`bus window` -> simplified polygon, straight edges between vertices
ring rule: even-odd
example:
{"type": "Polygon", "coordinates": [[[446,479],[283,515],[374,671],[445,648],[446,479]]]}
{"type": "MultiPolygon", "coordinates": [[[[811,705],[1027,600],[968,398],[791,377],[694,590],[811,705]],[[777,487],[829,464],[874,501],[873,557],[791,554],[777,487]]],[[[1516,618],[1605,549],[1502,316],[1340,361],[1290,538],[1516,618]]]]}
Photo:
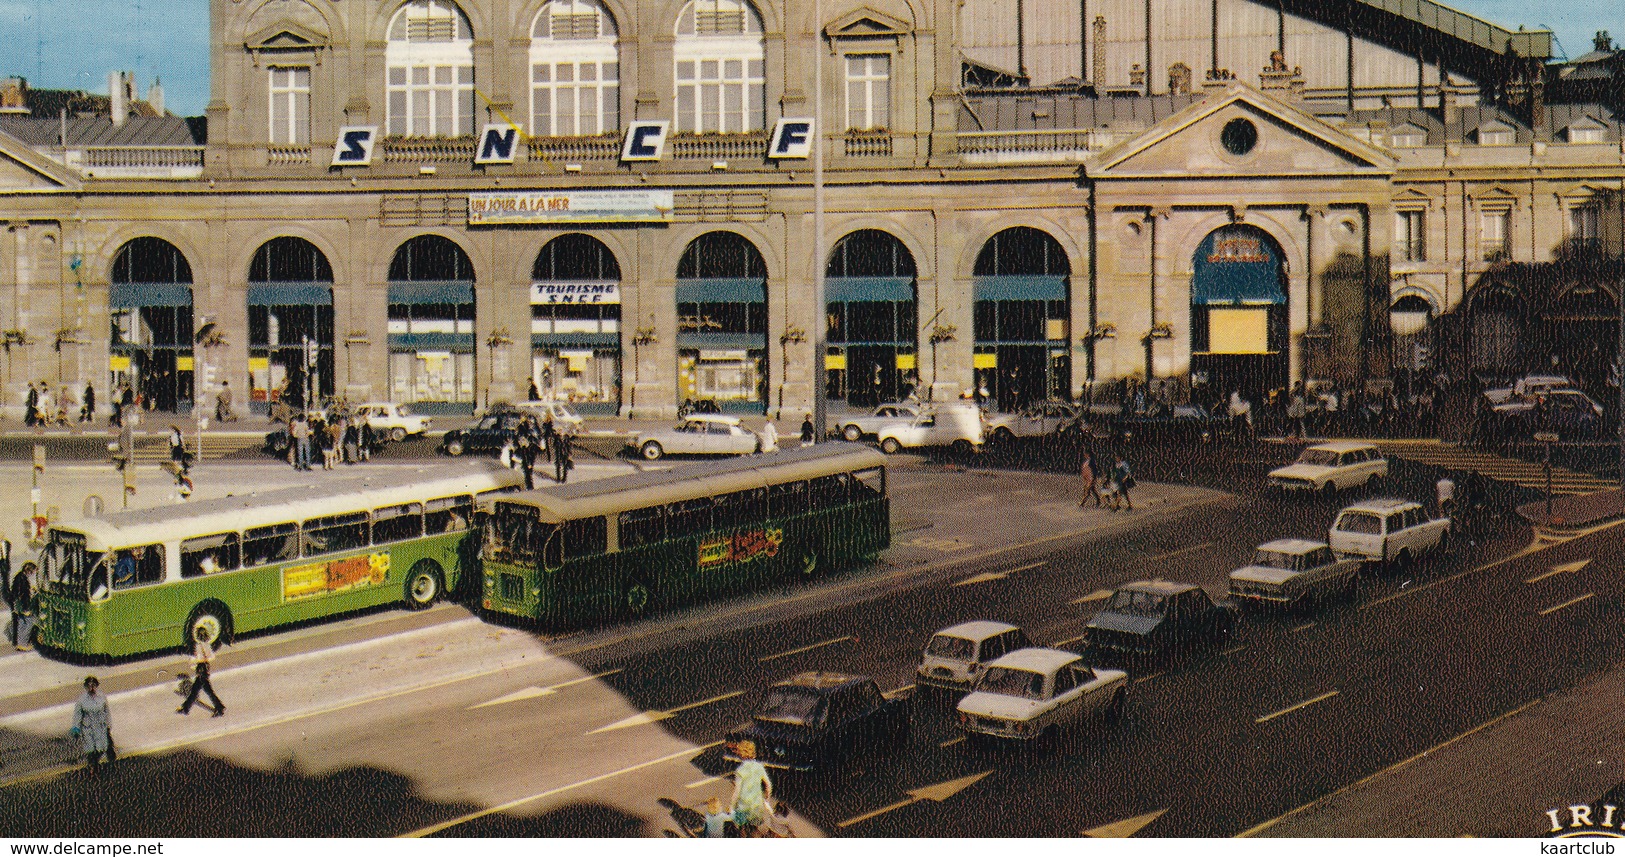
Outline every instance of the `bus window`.
{"type": "Polygon", "coordinates": [[[849,502],[851,476],[843,473],[828,476],[818,477],[809,482],[809,504],[811,509],[816,510],[842,506],[849,502]]]}
{"type": "Polygon", "coordinates": [[[433,499],[425,502],[425,528],[427,533],[434,534],[466,530],[472,518],[473,502],[471,496],[463,496],[433,499]]]}
{"type": "Polygon", "coordinates": [[[87,597],[91,590],[90,585],[93,575],[100,578],[99,583],[105,594],[107,568],[101,564],[103,553],[86,550],[87,540],[83,534],[52,529],[49,536],[49,541],[41,556],[46,586],[51,590],[81,598],[87,597]]]}
{"type": "Polygon", "coordinates": [[[121,590],[154,584],[163,581],[165,573],[162,545],[144,545],[116,551],[113,574],[114,590],[121,590]]]}
{"type": "Polygon", "coordinates": [[[512,562],[529,563],[536,560],[548,528],[539,522],[537,511],[534,507],[499,504],[484,529],[489,558],[512,562]]]}
{"type": "Polygon", "coordinates": [[[714,528],[725,529],[747,526],[758,522],[764,517],[766,506],[766,495],[764,489],[750,489],[717,497],[713,521],[714,528]]]}
{"type": "Polygon", "coordinates": [[[239,535],[233,532],[184,540],[180,545],[181,571],[183,578],[191,578],[236,569],[239,564],[239,535]]]}
{"type": "Polygon", "coordinates": [[[807,510],[807,484],[804,480],[791,483],[772,485],[767,488],[768,495],[769,513],[775,517],[784,517],[804,514],[807,510]]]}
{"type": "Polygon", "coordinates": [[[604,553],[607,549],[607,520],[603,517],[596,516],[567,522],[562,525],[563,537],[563,555],[567,559],[589,556],[604,553]]]}
{"type": "Polygon", "coordinates": [[[708,532],[713,529],[712,517],[713,503],[709,497],[675,502],[666,506],[667,529],[670,536],[676,538],[708,532]]]}
{"type": "Polygon", "coordinates": [[[619,548],[625,550],[665,541],[665,520],[661,506],[625,511],[619,515],[619,548]]]}
{"type": "Polygon", "coordinates": [[[368,544],[367,515],[363,511],[307,520],[302,524],[302,555],[307,557],[364,547],[368,544]]]}
{"type": "Polygon", "coordinates": [[[881,467],[856,472],[852,474],[853,500],[858,501],[871,499],[885,495],[885,471],[881,467]]]}
{"type": "Polygon", "coordinates": [[[244,532],[243,546],[244,562],[245,568],[278,563],[297,558],[298,534],[297,524],[286,523],[250,529],[244,532]]]}
{"type": "Polygon", "coordinates": [[[373,513],[373,544],[379,544],[423,536],[423,517],[421,504],[409,503],[376,509],[373,513]]]}

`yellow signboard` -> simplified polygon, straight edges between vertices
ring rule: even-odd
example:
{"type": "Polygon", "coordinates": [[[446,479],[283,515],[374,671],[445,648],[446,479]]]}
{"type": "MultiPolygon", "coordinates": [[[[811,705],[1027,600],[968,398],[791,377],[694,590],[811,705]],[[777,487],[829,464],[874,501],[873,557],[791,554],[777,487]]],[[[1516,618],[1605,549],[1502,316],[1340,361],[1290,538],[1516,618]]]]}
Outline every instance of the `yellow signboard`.
{"type": "Polygon", "coordinates": [[[128,355],[110,355],[109,362],[109,370],[116,372],[125,372],[130,370],[131,366],[131,360],[128,355]]]}
{"type": "Polygon", "coordinates": [[[325,562],[291,567],[284,570],[282,578],[282,599],[286,602],[351,590],[355,588],[382,584],[388,575],[390,556],[386,551],[325,562]]]}
{"type": "Polygon", "coordinates": [[[993,369],[998,367],[997,353],[978,353],[973,355],[973,368],[978,369],[993,369]]]}
{"type": "Polygon", "coordinates": [[[187,355],[178,355],[175,359],[175,367],[176,371],[194,371],[194,357],[187,355]]]}
{"type": "Polygon", "coordinates": [[[915,370],[917,367],[917,360],[916,355],[900,353],[896,355],[896,369],[904,371],[915,370]]]}
{"type": "Polygon", "coordinates": [[[269,367],[269,358],[265,357],[250,357],[248,361],[248,367],[250,372],[261,372],[268,371],[269,367]]]}
{"type": "Polygon", "coordinates": [[[1223,354],[1268,354],[1267,321],[1268,309],[1211,308],[1209,312],[1209,352],[1223,354]]]}
{"type": "Polygon", "coordinates": [[[845,370],[847,366],[846,354],[830,354],[826,356],[825,366],[826,370],[845,370]]]}

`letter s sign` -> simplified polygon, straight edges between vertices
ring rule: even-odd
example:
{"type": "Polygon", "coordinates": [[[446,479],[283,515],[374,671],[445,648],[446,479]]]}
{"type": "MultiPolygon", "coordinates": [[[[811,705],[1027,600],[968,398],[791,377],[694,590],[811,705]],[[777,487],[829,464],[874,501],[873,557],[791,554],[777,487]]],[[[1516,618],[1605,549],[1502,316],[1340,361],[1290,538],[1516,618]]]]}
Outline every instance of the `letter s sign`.
{"type": "Polygon", "coordinates": [[[332,161],[332,166],[369,166],[372,157],[376,136],[377,126],[346,126],[339,129],[332,161]]]}
{"type": "Polygon", "coordinates": [[[783,118],[778,121],[772,136],[768,157],[776,159],[804,159],[810,157],[815,122],[809,118],[783,118]]]}

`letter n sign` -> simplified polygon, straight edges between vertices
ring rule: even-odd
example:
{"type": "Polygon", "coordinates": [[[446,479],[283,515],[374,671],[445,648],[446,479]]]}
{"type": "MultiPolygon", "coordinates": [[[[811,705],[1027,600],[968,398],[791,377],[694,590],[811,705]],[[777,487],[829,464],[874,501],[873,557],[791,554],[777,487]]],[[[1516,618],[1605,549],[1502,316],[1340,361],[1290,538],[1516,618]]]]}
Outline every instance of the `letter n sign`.
{"type": "Polygon", "coordinates": [[[515,160],[515,154],[518,138],[518,131],[514,126],[506,124],[488,124],[483,127],[475,160],[475,164],[512,164],[515,160]]]}
{"type": "Polygon", "coordinates": [[[768,157],[778,159],[804,159],[810,157],[815,122],[809,118],[782,118],[778,122],[772,136],[768,157]]]}
{"type": "Polygon", "coordinates": [[[625,138],[621,157],[621,161],[657,161],[661,159],[668,129],[670,123],[663,121],[636,121],[629,124],[625,138]]]}
{"type": "Polygon", "coordinates": [[[332,161],[333,166],[369,166],[372,157],[376,136],[377,126],[346,126],[339,129],[332,161]]]}

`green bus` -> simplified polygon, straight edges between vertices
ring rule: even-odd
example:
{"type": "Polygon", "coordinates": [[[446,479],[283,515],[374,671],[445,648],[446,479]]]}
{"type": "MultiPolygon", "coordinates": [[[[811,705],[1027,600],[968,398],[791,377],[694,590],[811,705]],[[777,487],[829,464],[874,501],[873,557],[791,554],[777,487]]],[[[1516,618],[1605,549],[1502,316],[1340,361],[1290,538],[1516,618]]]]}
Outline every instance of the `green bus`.
{"type": "Polygon", "coordinates": [[[50,648],[86,655],[119,656],[192,644],[200,628],[212,643],[230,639],[232,634],[321,618],[400,600],[414,610],[428,607],[449,590],[474,583],[474,574],[462,579],[476,552],[472,526],[478,503],[492,495],[522,488],[522,476],[494,462],[379,472],[360,478],[336,478],[311,485],[117,513],[53,526],[42,548],[39,641],[50,648]]]}
{"type": "Polygon", "coordinates": [[[639,617],[651,611],[742,591],[768,582],[806,578],[873,557],[891,544],[884,457],[871,448],[847,443],[828,443],[714,463],[691,464],[502,496],[482,505],[482,609],[537,621],[548,627],[567,627],[614,619],[639,617]]]}

